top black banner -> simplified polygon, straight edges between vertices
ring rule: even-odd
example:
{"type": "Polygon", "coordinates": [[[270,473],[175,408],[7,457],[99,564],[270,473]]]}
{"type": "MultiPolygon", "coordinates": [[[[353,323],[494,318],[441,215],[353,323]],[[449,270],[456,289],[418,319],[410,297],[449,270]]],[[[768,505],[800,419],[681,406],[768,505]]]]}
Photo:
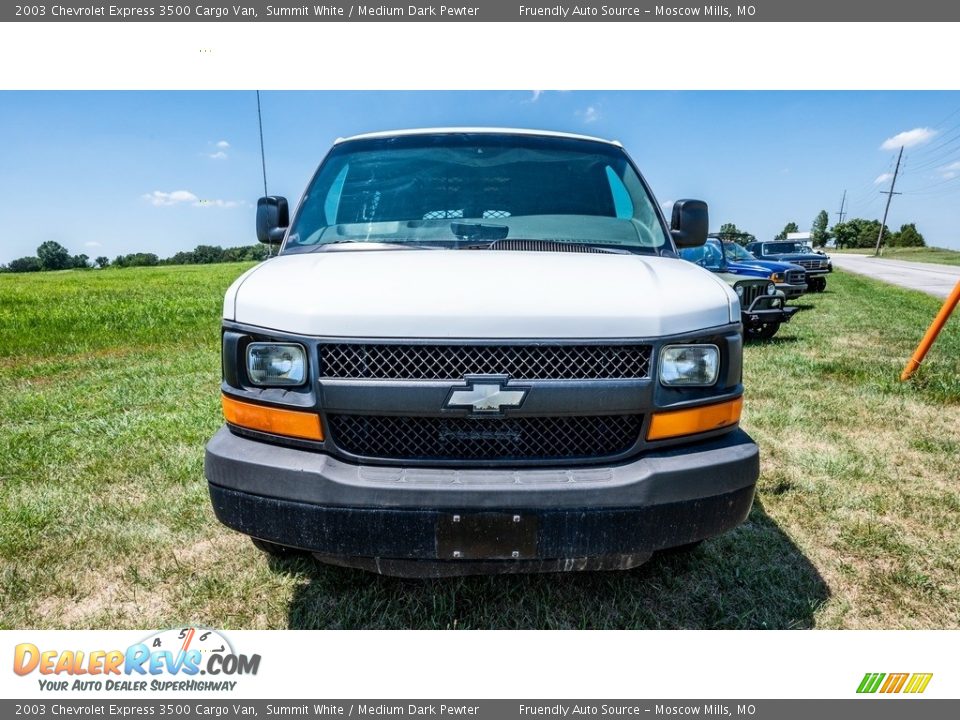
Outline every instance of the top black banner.
{"type": "MultiPolygon", "coordinates": [[[[0,22],[151,22],[162,21],[185,22],[396,22],[515,22],[519,21],[552,22],[887,22],[943,22],[960,20],[960,4],[933,0],[804,0],[798,3],[779,0],[752,0],[752,4],[711,4],[609,1],[602,3],[543,2],[523,0],[450,0],[446,2],[373,2],[369,3],[325,2],[311,4],[277,1],[269,3],[250,0],[242,4],[223,4],[212,2],[165,4],[154,2],[108,2],[68,0],[53,2],[42,1],[0,6],[0,22]]],[[[805,43],[801,41],[791,46],[790,52],[803,52],[805,43]]]]}

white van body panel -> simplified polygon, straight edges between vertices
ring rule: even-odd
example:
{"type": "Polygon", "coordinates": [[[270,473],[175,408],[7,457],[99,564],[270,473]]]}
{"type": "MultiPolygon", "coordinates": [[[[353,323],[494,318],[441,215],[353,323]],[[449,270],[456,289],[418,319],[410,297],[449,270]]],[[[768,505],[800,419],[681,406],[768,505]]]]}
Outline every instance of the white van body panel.
{"type": "Polygon", "coordinates": [[[240,323],[295,334],[330,337],[526,339],[545,338],[648,338],[698,331],[739,321],[739,304],[732,288],[711,273],[681,259],[638,255],[480,250],[411,250],[356,246],[315,252],[282,255],[262,263],[238,279],[227,292],[223,317],[240,323]]]}

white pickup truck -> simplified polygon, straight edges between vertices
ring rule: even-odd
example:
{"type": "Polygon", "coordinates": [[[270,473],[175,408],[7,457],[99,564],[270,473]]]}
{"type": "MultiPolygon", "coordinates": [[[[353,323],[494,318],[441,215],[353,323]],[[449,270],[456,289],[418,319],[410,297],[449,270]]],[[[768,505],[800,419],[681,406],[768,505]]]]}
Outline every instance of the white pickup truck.
{"type": "Polygon", "coordinates": [[[227,291],[224,304],[222,401],[226,424],[206,446],[205,471],[216,516],[271,555],[307,550],[323,561],[402,576],[630,568],[659,550],[693,544],[737,526],[750,511],[759,470],[758,448],[740,428],[742,333],[738,297],[722,279],[677,257],[677,249],[705,242],[708,210],[701,201],[678,200],[668,222],[634,163],[618,143],[583,136],[524,130],[456,128],[369,134],[336,141],[291,216],[284,197],[262,197],[257,210],[258,238],[281,246],[278,255],[246,272],[227,291]]]}

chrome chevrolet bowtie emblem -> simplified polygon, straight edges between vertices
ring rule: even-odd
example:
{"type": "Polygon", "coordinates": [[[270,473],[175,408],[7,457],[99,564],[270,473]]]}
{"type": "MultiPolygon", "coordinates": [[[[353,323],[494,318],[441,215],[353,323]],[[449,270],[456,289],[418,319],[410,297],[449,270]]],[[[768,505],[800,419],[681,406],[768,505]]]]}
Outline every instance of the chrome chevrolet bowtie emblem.
{"type": "Polygon", "coordinates": [[[492,414],[502,413],[505,408],[519,408],[528,393],[528,388],[515,387],[507,388],[508,377],[484,376],[470,377],[465,377],[466,387],[460,388],[452,388],[445,403],[445,408],[456,409],[465,408],[475,413],[492,414]]]}

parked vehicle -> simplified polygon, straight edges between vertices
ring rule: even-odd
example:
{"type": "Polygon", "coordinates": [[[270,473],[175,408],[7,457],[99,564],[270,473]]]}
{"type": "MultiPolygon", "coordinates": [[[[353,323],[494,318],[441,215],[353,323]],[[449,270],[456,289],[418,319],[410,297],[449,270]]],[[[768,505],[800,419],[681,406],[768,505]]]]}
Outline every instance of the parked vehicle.
{"type": "Polygon", "coordinates": [[[224,426],[206,446],[205,471],[215,514],[226,525],[253,537],[258,548],[277,556],[304,549],[327,562],[405,576],[628,568],[643,562],[658,550],[689,545],[734,528],[748,515],[759,471],[757,445],[738,427],[742,403],[742,331],[738,293],[723,279],[679,259],[676,250],[704,244],[708,226],[707,205],[694,199],[675,202],[669,224],[632,160],[618,143],[577,135],[501,129],[439,129],[371,134],[338,141],[325,157],[292,216],[284,197],[262,197],[257,208],[257,238],[281,245],[278,255],[242,275],[226,292],[222,333],[224,426]]]}
{"type": "Polygon", "coordinates": [[[811,292],[823,292],[826,288],[826,276],[832,269],[828,258],[820,254],[808,252],[802,242],[794,241],[759,241],[746,244],[746,250],[759,259],[786,262],[802,266],[806,272],[806,281],[811,292]]]}
{"type": "Polygon", "coordinates": [[[778,331],[782,323],[788,322],[798,308],[785,306],[786,297],[769,278],[748,277],[730,272],[720,241],[708,241],[703,246],[680,249],[680,257],[715,273],[733,287],[740,301],[742,321],[746,338],[759,340],[772,338],[778,331]]]}
{"type": "Polygon", "coordinates": [[[806,271],[802,266],[780,262],[759,260],[738,243],[721,239],[717,236],[708,236],[708,243],[716,243],[722,247],[727,264],[727,271],[734,274],[765,278],[770,279],[788,300],[802,295],[808,288],[806,282],[806,271]]]}

